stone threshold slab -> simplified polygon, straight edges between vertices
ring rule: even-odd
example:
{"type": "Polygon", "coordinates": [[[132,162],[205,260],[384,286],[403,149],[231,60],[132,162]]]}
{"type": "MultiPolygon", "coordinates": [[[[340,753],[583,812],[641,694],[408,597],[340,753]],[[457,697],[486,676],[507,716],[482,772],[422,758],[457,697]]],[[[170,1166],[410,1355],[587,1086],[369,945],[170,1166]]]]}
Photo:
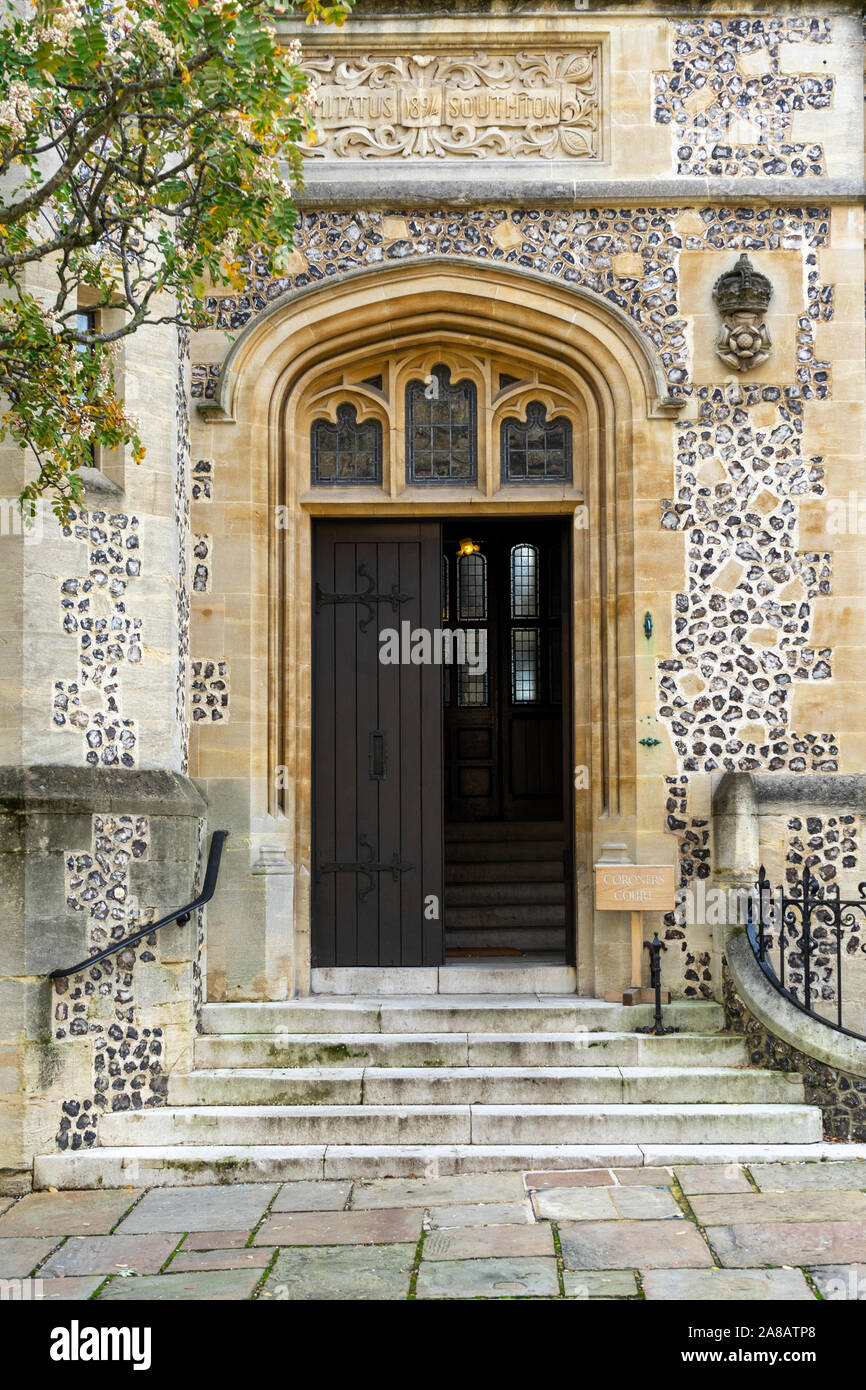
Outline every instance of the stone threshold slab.
{"type": "Polygon", "coordinates": [[[558,995],[574,993],[578,984],[575,967],[556,964],[527,964],[523,959],[493,959],[486,963],[471,962],[424,968],[314,968],[311,972],[311,990],[313,995],[368,997],[380,995],[394,997],[446,994],[523,994],[558,995]]]}

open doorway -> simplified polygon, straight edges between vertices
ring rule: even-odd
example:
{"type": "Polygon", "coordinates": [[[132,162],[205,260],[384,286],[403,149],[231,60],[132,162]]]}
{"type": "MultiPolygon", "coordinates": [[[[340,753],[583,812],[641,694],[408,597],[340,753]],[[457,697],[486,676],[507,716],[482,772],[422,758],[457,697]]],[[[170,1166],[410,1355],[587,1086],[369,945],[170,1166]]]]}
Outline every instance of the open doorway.
{"type": "Polygon", "coordinates": [[[563,963],[570,955],[571,888],[570,667],[570,531],[561,520],[513,519],[450,522],[442,526],[442,619],[451,630],[465,631],[465,662],[444,669],[444,798],[445,958],[512,958],[534,963],[563,963]]]}

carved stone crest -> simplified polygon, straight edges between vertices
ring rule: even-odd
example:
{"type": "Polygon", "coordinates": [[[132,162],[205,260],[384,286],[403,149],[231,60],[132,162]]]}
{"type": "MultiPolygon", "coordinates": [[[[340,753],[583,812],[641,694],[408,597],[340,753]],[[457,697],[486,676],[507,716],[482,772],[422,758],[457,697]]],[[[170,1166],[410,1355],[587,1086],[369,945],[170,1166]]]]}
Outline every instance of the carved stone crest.
{"type": "Polygon", "coordinates": [[[375,53],[307,58],[303,68],[320,81],[315,112],[320,141],[306,152],[311,156],[352,158],[417,157],[599,158],[601,141],[599,98],[599,51],[596,46],[543,52],[517,51],[414,54],[375,53]]]}
{"type": "Polygon", "coordinates": [[[718,278],[713,290],[713,297],[724,320],[716,345],[716,350],[722,361],[740,371],[746,371],[761,364],[768,359],[772,345],[764,317],[774,291],[769,278],[754,269],[747,255],[743,252],[733,268],[718,278]]]}

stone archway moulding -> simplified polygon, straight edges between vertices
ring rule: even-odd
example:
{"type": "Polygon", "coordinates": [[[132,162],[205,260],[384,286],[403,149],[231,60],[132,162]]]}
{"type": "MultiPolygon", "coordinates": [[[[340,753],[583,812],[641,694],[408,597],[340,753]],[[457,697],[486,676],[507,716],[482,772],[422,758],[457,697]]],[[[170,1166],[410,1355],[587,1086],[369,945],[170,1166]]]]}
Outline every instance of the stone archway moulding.
{"type": "Polygon", "coordinates": [[[576,302],[590,315],[613,324],[628,343],[645,374],[649,416],[676,414],[685,402],[671,396],[655,349],[640,328],[619,306],[583,286],[553,279],[535,270],[461,256],[438,255],[353,269],[342,275],[288,292],[265,308],[238,333],[222,361],[215,396],[198,404],[199,413],[210,422],[234,422],[237,386],[261,338],[271,338],[281,322],[292,317],[311,300],[316,301],[360,287],[365,282],[381,283],[396,291],[400,282],[410,283],[418,277],[458,277],[462,280],[485,280],[505,286],[513,285],[524,293],[534,290],[540,299],[561,298],[565,303],[576,302]]]}
{"type": "MultiPolygon", "coordinates": [[[[251,613],[250,650],[268,654],[252,719],[253,738],[267,729],[267,757],[251,746],[254,820],[274,816],[289,837],[286,849],[295,868],[294,933],[295,988],[304,991],[309,965],[309,885],[311,822],[311,697],[310,682],[312,517],[421,515],[571,512],[585,499],[590,530],[575,533],[574,618],[575,759],[590,769],[590,793],[575,815],[575,864],[590,863],[600,841],[634,816],[637,790],[635,760],[635,671],[636,635],[634,552],[636,467],[643,463],[655,477],[660,464],[670,470],[670,419],[683,403],[666,397],[664,378],[652,345],[622,311],[586,290],[506,266],[432,256],[389,267],[366,268],[286,296],[257,317],[235,341],[222,366],[218,398],[199,407],[204,422],[230,426],[217,429],[212,448],[236,469],[247,459],[253,553],[267,558],[267,611],[251,613]],[[351,489],[313,491],[306,458],[291,449],[293,404],[311,380],[356,356],[389,351],[427,338],[483,351],[520,352],[569,371],[588,423],[584,492],[527,488],[519,499],[475,492],[351,496],[351,489]],[[274,797],[276,767],[286,768],[288,793],[274,797]],[[277,507],[288,521],[281,529],[272,524],[277,507]]],[[[578,886],[580,991],[593,990],[592,893],[588,872],[578,886]]]]}

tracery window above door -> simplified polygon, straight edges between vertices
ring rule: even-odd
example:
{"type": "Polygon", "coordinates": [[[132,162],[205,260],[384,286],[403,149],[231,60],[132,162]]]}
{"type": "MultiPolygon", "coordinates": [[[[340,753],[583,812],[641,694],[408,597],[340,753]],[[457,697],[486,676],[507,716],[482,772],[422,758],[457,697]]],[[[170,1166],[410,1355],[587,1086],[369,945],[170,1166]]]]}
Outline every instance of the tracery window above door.
{"type": "Polygon", "coordinates": [[[503,488],[519,489],[524,496],[533,488],[555,489],[554,496],[580,496],[591,409],[585,384],[570,367],[551,363],[527,350],[526,360],[474,349],[464,340],[433,339],[398,352],[347,352],[344,364],[309,371],[293,397],[288,418],[293,449],[309,439],[309,477],[312,488],[365,488],[397,498],[406,492],[433,500],[436,488],[457,489],[490,498],[503,488]]]}
{"type": "Polygon", "coordinates": [[[321,418],[314,421],[311,430],[311,475],[313,484],[329,486],[354,486],[380,483],[382,475],[382,426],[378,420],[358,421],[356,407],[349,402],[337,406],[335,423],[321,418]]]}
{"type": "Polygon", "coordinates": [[[451,383],[451,369],[446,364],[437,364],[425,380],[411,380],[406,389],[406,478],[408,483],[421,484],[452,483],[473,484],[477,478],[476,387],[469,379],[451,383]]]}
{"type": "Polygon", "coordinates": [[[546,407],[539,401],[532,401],[527,405],[525,423],[514,417],[505,418],[501,426],[501,462],[503,483],[524,483],[552,481],[572,481],[572,430],[570,421],[563,415],[548,421],[546,407]]]}

